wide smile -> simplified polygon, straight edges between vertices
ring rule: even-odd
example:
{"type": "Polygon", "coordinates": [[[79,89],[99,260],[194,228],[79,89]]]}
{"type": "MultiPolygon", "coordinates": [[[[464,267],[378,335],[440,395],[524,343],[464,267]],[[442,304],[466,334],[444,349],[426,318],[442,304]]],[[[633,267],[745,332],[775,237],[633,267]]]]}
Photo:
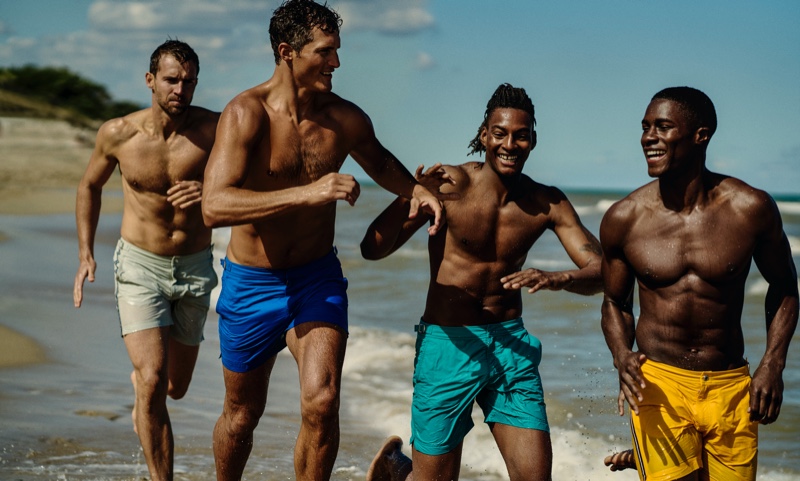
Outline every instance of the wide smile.
{"type": "Polygon", "coordinates": [[[518,159],[518,155],[502,154],[497,154],[497,158],[500,160],[503,165],[510,166],[514,166],[516,163],[518,159]]]}
{"type": "Polygon", "coordinates": [[[648,162],[655,162],[663,158],[666,154],[666,150],[656,149],[645,149],[644,152],[646,158],[648,162]]]}

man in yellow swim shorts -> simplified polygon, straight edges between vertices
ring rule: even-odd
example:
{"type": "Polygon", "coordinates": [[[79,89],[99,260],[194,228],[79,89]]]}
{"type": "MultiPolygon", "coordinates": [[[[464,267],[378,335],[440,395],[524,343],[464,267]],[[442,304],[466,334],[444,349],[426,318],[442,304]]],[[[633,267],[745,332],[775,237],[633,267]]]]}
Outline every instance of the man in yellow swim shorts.
{"type": "Polygon", "coordinates": [[[619,413],[624,414],[624,401],[630,405],[634,455],[641,480],[755,480],[757,464],[758,424],[771,424],[779,416],[783,391],[782,375],[790,342],[798,321],[798,295],[796,271],[779,212],[771,196],[732,177],[710,172],[705,166],[706,150],[717,124],[713,103],[703,92],[686,86],[663,89],[652,98],[643,118],[641,141],[651,181],[612,206],[603,218],[600,233],[603,255],[602,269],[605,295],[602,310],[602,328],[620,378],[619,413]],[[753,260],[769,286],[765,305],[767,336],[766,351],[750,380],[741,323],[745,284],[753,260]],[[635,282],[639,286],[640,313],[637,324],[633,314],[633,293],[635,282]]]}

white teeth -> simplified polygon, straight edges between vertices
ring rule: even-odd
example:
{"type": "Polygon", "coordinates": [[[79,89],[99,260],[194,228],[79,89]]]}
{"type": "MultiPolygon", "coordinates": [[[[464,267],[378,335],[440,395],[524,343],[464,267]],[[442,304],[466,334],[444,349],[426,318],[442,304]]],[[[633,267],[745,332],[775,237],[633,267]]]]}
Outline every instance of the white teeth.
{"type": "Polygon", "coordinates": [[[513,162],[516,161],[517,156],[513,156],[502,154],[498,154],[498,158],[505,161],[509,161],[513,162]]]}
{"type": "Polygon", "coordinates": [[[649,157],[652,157],[664,155],[667,152],[664,150],[647,150],[646,152],[645,150],[645,155],[649,157]]]}

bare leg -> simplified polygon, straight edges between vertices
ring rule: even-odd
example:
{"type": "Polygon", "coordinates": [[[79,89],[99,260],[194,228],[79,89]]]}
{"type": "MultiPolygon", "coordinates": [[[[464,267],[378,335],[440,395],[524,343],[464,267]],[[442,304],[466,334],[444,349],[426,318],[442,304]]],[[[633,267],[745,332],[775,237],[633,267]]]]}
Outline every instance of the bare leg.
{"type": "Polygon", "coordinates": [[[451,481],[458,480],[460,472],[461,458],[463,446],[463,442],[447,454],[432,456],[421,453],[412,447],[412,455],[414,471],[413,476],[414,480],[423,481],[433,480],[438,481],[451,481]]]}
{"type": "Polygon", "coordinates": [[[169,381],[167,394],[171,398],[177,400],[183,398],[188,390],[199,353],[199,346],[192,346],[183,344],[171,338],[169,339],[168,372],[168,379],[169,381]]]}
{"type": "Polygon", "coordinates": [[[135,394],[134,409],[132,415],[134,430],[138,435],[148,467],[152,481],[171,480],[173,475],[173,454],[174,446],[170,421],[166,406],[166,398],[168,386],[167,371],[168,328],[154,328],[128,334],[123,338],[134,369],[131,376],[135,394]]]}
{"type": "Polygon", "coordinates": [[[269,379],[276,358],[272,357],[266,363],[251,371],[244,373],[233,372],[223,367],[224,380],[226,388],[223,411],[215,426],[213,436],[213,445],[217,477],[217,481],[240,480],[253,445],[253,433],[265,409],[269,379]]]}
{"type": "Polygon", "coordinates": [[[552,468],[552,447],[549,433],[539,430],[519,428],[499,423],[491,423],[490,428],[509,472],[510,481],[534,480],[539,481],[550,481],[552,468]]]}
{"type": "Polygon", "coordinates": [[[412,461],[401,450],[403,442],[399,436],[391,436],[385,440],[381,448],[375,456],[368,470],[366,477],[366,481],[410,481],[413,479],[412,472],[412,461]]]}
{"type": "Polygon", "coordinates": [[[619,471],[627,469],[636,469],[636,466],[634,458],[633,451],[629,449],[624,451],[607,456],[604,460],[604,464],[610,467],[610,471],[619,471]]]}
{"type": "Polygon", "coordinates": [[[297,480],[322,481],[329,479],[338,453],[340,432],[339,427],[339,413],[341,374],[347,339],[347,334],[329,323],[310,322],[302,324],[287,332],[286,341],[290,351],[297,362],[300,382],[300,390],[301,424],[295,448],[295,471],[297,480]]]}

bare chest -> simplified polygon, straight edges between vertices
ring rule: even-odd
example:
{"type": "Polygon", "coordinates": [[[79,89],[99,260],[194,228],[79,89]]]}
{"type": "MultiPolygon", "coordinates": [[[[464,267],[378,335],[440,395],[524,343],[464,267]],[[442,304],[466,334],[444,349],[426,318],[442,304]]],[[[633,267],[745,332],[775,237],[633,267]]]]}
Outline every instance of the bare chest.
{"type": "Polygon", "coordinates": [[[129,143],[121,147],[116,154],[123,179],[133,189],[140,192],[147,192],[165,195],[167,190],[178,180],[202,180],[210,149],[210,146],[200,146],[192,143],[185,138],[181,138],[172,142],[154,141],[148,139],[129,143]]]}
{"type": "Polygon", "coordinates": [[[640,280],[657,285],[672,285],[684,278],[697,280],[710,284],[719,284],[738,278],[749,270],[754,248],[754,241],[746,230],[721,218],[712,216],[697,216],[689,219],[663,219],[634,227],[629,234],[630,241],[625,248],[626,256],[640,280]]]}
{"type": "Polygon", "coordinates": [[[447,225],[450,242],[457,243],[459,249],[481,259],[491,259],[509,262],[519,258],[524,258],[531,247],[547,228],[547,218],[542,214],[533,214],[524,210],[514,203],[499,206],[491,202],[484,202],[479,199],[467,199],[471,202],[456,202],[459,207],[447,206],[447,225]]]}
{"type": "Polygon", "coordinates": [[[350,149],[340,129],[335,125],[327,125],[305,120],[298,125],[287,122],[272,122],[269,141],[264,147],[262,154],[264,162],[257,167],[269,178],[294,184],[304,184],[313,182],[329,173],[338,171],[344,162],[350,149]]]}

